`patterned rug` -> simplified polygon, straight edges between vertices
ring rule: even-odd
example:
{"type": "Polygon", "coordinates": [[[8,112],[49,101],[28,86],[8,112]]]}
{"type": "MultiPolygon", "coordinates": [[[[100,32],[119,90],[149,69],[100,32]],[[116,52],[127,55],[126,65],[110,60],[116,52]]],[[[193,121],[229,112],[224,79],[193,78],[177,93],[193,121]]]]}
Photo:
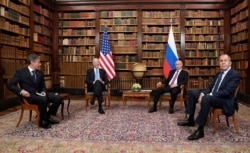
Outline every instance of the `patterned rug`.
{"type": "Polygon", "coordinates": [[[122,106],[122,102],[112,101],[111,107],[104,107],[106,114],[101,116],[97,111],[97,106],[92,106],[86,111],[84,107],[84,100],[72,100],[70,108],[71,114],[68,116],[65,109],[65,118],[57,125],[53,125],[51,129],[46,130],[41,128],[36,128],[33,116],[32,122],[28,122],[28,112],[25,112],[24,117],[19,127],[15,127],[20,115],[19,111],[0,117],[0,122],[1,126],[0,133],[0,153],[31,152],[41,152],[48,153],[52,152],[65,153],[117,153],[185,153],[193,152],[230,153],[250,153],[250,120],[249,115],[250,109],[240,104],[240,110],[237,114],[238,124],[240,132],[238,136],[234,131],[233,126],[227,127],[223,115],[221,118],[221,123],[219,123],[219,129],[217,135],[212,135],[213,129],[211,121],[205,128],[205,137],[196,141],[188,141],[187,138],[197,127],[178,127],[176,123],[184,119],[184,111],[178,110],[179,106],[177,102],[175,114],[169,115],[167,112],[168,106],[164,105],[155,113],[148,113],[148,108],[145,103],[138,101],[129,101],[125,107],[122,106]]]}

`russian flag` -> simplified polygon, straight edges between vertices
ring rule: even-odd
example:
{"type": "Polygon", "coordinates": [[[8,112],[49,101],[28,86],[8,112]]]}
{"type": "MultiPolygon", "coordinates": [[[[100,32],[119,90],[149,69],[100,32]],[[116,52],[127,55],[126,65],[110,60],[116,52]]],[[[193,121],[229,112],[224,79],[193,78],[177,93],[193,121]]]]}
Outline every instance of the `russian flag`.
{"type": "Polygon", "coordinates": [[[173,33],[172,27],[171,25],[168,39],[168,43],[166,47],[166,51],[164,60],[163,65],[163,73],[165,78],[167,78],[170,71],[170,70],[175,69],[176,69],[175,64],[175,63],[178,59],[178,55],[177,53],[176,46],[173,33]]]}

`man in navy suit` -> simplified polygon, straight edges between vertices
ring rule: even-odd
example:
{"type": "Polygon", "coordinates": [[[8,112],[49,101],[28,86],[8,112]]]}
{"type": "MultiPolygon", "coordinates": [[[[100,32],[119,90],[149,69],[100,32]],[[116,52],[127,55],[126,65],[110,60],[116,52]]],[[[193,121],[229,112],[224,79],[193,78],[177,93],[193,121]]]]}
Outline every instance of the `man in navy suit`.
{"type": "Polygon", "coordinates": [[[240,76],[236,71],[231,68],[231,59],[229,55],[225,54],[224,54],[219,57],[219,60],[220,72],[216,74],[215,78],[211,85],[206,89],[201,91],[197,90],[191,90],[188,95],[189,95],[188,105],[185,113],[189,114],[189,117],[186,121],[178,123],[179,126],[195,126],[194,116],[196,107],[196,103],[200,103],[200,110],[196,119],[196,123],[199,125],[197,130],[192,134],[188,137],[188,140],[196,140],[201,138],[204,137],[204,126],[205,126],[208,114],[211,107],[216,108],[222,108],[225,115],[230,116],[234,113],[235,109],[235,100],[234,93],[240,82],[240,76]]]}
{"type": "Polygon", "coordinates": [[[155,92],[155,94],[153,100],[154,104],[153,105],[148,112],[150,113],[158,111],[157,110],[157,104],[161,95],[167,92],[170,92],[171,98],[169,105],[170,105],[168,113],[171,114],[175,113],[174,112],[174,106],[178,93],[181,91],[180,86],[183,85],[187,85],[188,81],[188,76],[189,76],[188,72],[182,69],[183,65],[182,61],[181,60],[177,60],[175,63],[176,68],[175,70],[171,70],[167,79],[165,79],[162,81],[157,83],[157,85],[158,89],[155,92]],[[163,86],[162,88],[162,84],[165,84],[164,88],[163,86]]]}
{"type": "Polygon", "coordinates": [[[21,96],[25,97],[30,104],[37,104],[40,112],[40,127],[47,129],[52,127],[50,124],[57,124],[60,122],[50,117],[56,115],[58,108],[62,102],[62,98],[60,96],[47,92],[46,86],[45,85],[44,76],[43,72],[39,70],[40,64],[41,66],[40,60],[40,56],[36,54],[30,54],[27,58],[27,62],[28,66],[19,70],[17,70],[13,78],[9,81],[8,85],[8,89],[20,96],[21,96]],[[52,104],[49,109],[49,111],[47,111],[48,103],[52,103],[52,104]]]}
{"type": "Polygon", "coordinates": [[[106,71],[102,69],[99,68],[100,65],[99,60],[98,58],[94,58],[93,61],[93,68],[87,70],[86,81],[88,88],[87,90],[91,92],[93,92],[93,96],[90,102],[92,106],[93,104],[94,106],[94,102],[97,97],[98,101],[98,105],[99,107],[98,112],[101,114],[105,114],[104,109],[103,111],[102,105],[103,99],[102,92],[106,90],[105,87],[105,86],[108,82],[107,76],[106,75],[106,71]]]}

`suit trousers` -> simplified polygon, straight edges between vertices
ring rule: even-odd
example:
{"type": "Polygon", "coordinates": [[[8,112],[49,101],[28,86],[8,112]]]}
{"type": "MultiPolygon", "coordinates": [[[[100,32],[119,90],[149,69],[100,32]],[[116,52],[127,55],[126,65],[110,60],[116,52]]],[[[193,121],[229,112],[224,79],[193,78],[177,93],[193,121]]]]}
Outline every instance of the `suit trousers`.
{"type": "Polygon", "coordinates": [[[155,92],[153,100],[155,108],[157,104],[161,95],[165,93],[169,92],[171,96],[170,107],[173,107],[176,100],[177,96],[180,91],[180,88],[179,87],[171,88],[170,88],[169,84],[168,86],[160,88],[158,88],[155,92]]]}
{"type": "Polygon", "coordinates": [[[103,107],[102,106],[103,98],[102,94],[103,90],[103,85],[101,81],[97,80],[94,84],[93,94],[94,92],[93,98],[97,97],[98,101],[99,108],[103,107]]]}
{"type": "Polygon", "coordinates": [[[27,99],[29,103],[38,105],[38,106],[40,113],[40,117],[41,121],[43,120],[47,121],[49,119],[50,115],[56,115],[58,109],[63,100],[60,96],[54,94],[47,91],[46,96],[40,96],[35,94],[31,94],[31,97],[27,99]],[[47,111],[47,108],[49,103],[53,103],[52,104],[49,109],[49,111],[47,111]]]}
{"type": "MultiPolygon", "coordinates": [[[[209,95],[204,95],[202,99],[200,107],[200,112],[199,110],[198,115],[196,119],[196,123],[201,126],[205,126],[208,115],[211,107],[216,108],[222,108],[225,101],[223,98],[220,98],[209,95]]],[[[188,94],[188,103],[186,111],[186,113],[192,116],[194,116],[196,108],[196,103],[198,103],[198,99],[201,92],[198,90],[190,90],[188,94]]]]}

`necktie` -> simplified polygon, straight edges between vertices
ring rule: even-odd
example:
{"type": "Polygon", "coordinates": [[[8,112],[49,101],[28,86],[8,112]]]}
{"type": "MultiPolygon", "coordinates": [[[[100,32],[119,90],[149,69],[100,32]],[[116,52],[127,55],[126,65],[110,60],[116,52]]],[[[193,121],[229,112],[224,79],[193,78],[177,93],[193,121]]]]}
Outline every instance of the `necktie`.
{"type": "Polygon", "coordinates": [[[95,81],[99,79],[99,69],[96,69],[95,76],[95,81]]]}
{"type": "Polygon", "coordinates": [[[176,71],[175,76],[174,74],[172,81],[171,79],[170,85],[174,85],[174,84],[177,79],[179,71],[176,71]]]}
{"type": "Polygon", "coordinates": [[[219,88],[220,83],[222,79],[222,76],[224,72],[221,72],[218,77],[214,86],[212,93],[217,92],[219,88]]]}
{"type": "Polygon", "coordinates": [[[35,71],[34,69],[32,72],[32,78],[34,83],[38,82],[37,81],[35,71]]]}

